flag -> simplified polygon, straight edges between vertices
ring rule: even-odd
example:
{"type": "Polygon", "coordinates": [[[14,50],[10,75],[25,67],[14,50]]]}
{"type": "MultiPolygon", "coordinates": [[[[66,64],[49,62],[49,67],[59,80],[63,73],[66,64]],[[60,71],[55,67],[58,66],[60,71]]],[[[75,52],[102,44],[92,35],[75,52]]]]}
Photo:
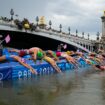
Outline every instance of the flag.
{"type": "Polygon", "coordinates": [[[83,49],[86,50],[85,46],[83,49]]]}
{"type": "Polygon", "coordinates": [[[10,41],[10,35],[8,34],[5,38],[6,43],[9,43],[10,41]]]}
{"type": "Polygon", "coordinates": [[[67,44],[66,43],[63,47],[65,50],[67,48],[67,44]]]}

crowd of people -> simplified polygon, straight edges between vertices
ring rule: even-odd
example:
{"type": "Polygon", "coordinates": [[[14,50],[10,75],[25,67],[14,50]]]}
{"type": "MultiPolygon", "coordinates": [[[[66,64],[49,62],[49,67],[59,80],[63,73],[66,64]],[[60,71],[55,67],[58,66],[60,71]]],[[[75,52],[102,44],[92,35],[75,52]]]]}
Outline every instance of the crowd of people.
{"type": "Polygon", "coordinates": [[[93,66],[96,70],[96,68],[101,70],[105,70],[105,65],[104,67],[105,61],[105,54],[103,53],[95,54],[97,53],[83,53],[79,51],[76,52],[72,51],[65,51],[67,52],[61,51],[59,48],[57,52],[50,50],[44,51],[40,48],[36,47],[32,47],[32,48],[21,50],[8,48],[7,51],[8,49],[9,54],[1,55],[0,58],[0,63],[4,61],[9,61],[9,62],[13,61],[17,61],[18,62],[25,67],[29,69],[32,73],[37,75],[37,71],[31,66],[27,63],[24,61],[29,60],[30,60],[34,61],[35,65],[37,60],[40,60],[40,64],[43,60],[49,63],[58,73],[62,72],[59,67],[58,68],[57,62],[60,62],[60,60],[64,59],[69,63],[73,65],[74,65],[75,69],[78,69],[79,65],[78,61],[81,61],[82,60],[88,64],[93,66]],[[26,56],[29,55],[28,59],[23,57],[26,56]],[[16,54],[16,55],[12,53],[13,52],[17,53],[16,54]]]}

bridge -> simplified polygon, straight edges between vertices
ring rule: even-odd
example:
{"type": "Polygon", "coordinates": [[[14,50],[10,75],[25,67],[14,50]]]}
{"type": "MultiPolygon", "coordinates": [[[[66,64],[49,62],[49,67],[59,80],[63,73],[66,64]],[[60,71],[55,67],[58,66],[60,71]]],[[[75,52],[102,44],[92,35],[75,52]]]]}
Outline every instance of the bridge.
{"type": "Polygon", "coordinates": [[[36,31],[24,30],[26,29],[19,30],[18,27],[14,22],[14,21],[7,22],[3,20],[0,20],[0,30],[4,30],[7,31],[5,30],[20,32],[25,32],[27,33],[36,35],[46,37],[52,39],[57,40],[62,42],[73,46],[84,51],[89,52],[94,51],[95,46],[96,42],[96,41],[83,38],[83,37],[76,36],[71,34],[60,32],[61,33],[56,32],[55,33],[52,29],[48,30],[37,27],[35,30],[36,31]]]}

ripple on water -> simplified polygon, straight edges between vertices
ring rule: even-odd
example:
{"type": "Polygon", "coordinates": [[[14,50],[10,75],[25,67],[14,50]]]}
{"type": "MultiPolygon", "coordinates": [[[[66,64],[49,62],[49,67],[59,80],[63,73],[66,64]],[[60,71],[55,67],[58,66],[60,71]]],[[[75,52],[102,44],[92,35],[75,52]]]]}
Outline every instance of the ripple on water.
{"type": "Polygon", "coordinates": [[[0,83],[0,105],[105,105],[105,72],[98,72],[94,70],[87,70],[79,72],[77,71],[79,70],[75,70],[73,71],[65,71],[62,76],[62,74],[54,74],[50,75],[38,76],[34,78],[24,78],[12,81],[5,81],[0,83]]]}

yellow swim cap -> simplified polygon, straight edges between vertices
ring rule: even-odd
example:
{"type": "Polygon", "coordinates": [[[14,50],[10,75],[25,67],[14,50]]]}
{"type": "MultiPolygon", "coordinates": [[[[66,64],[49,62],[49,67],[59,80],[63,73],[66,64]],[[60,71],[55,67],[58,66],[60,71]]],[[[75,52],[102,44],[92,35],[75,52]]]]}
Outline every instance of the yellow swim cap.
{"type": "Polygon", "coordinates": [[[65,52],[69,55],[71,52],[69,51],[65,52]]]}

